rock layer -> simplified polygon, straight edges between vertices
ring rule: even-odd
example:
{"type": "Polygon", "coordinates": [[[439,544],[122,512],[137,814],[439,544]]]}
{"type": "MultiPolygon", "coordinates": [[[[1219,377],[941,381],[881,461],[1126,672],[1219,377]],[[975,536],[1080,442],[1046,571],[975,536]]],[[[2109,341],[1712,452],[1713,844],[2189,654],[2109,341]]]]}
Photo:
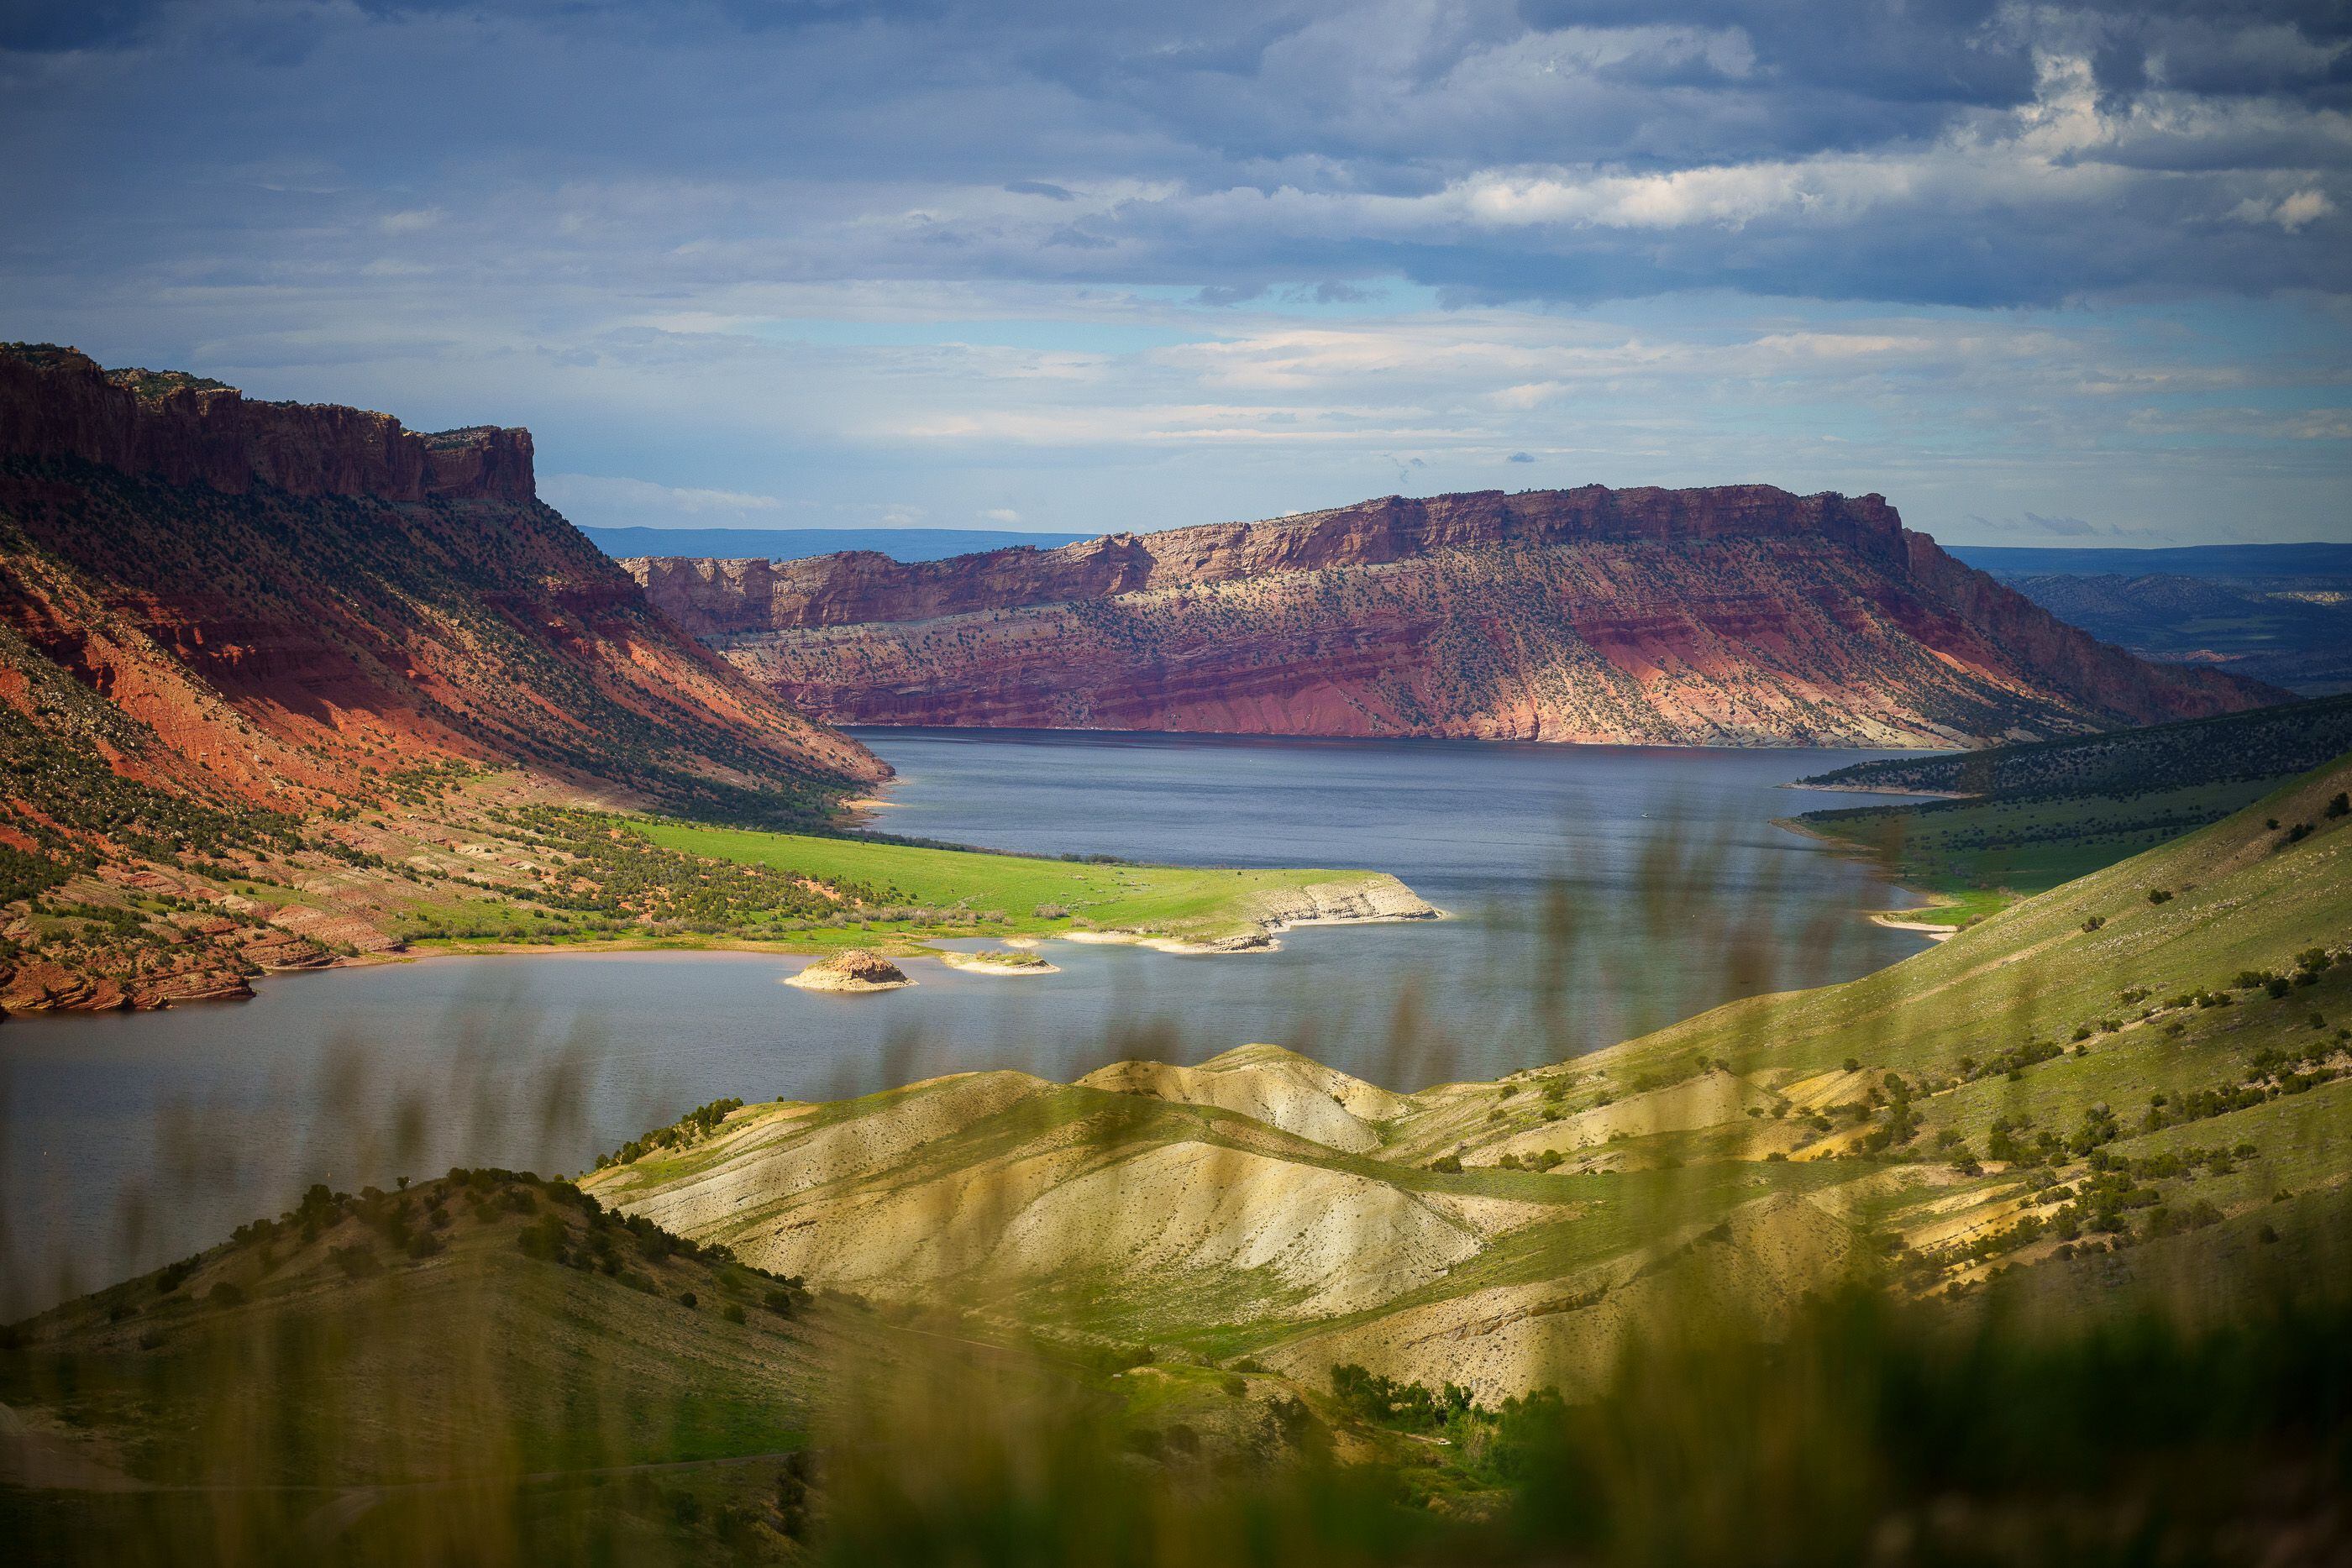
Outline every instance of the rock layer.
{"type": "Polygon", "coordinates": [[[2279,699],[2273,689],[2205,671],[2149,664],[2075,631],[1909,530],[1882,497],[1809,496],[1752,485],[1705,490],[1608,489],[1388,498],[1324,512],[904,565],[866,551],[790,562],[641,559],[624,562],[656,605],[789,701],[843,722],[1705,744],[1971,744],[2211,714],[2279,699]]]}
{"type": "Polygon", "coordinates": [[[444,759],[547,767],[684,807],[778,792],[796,799],[888,773],[856,744],[802,719],[649,611],[637,586],[533,494],[529,433],[483,428],[419,437],[391,417],[351,409],[246,402],[233,389],[148,372],[106,372],[70,349],[0,347],[0,632],[18,716],[37,717],[29,660],[62,671],[145,731],[110,761],[148,781],[292,811],[324,806],[392,770],[444,759]]]}
{"type": "Polygon", "coordinates": [[[175,485],[196,485],[236,495],[266,486],[297,497],[366,497],[410,503],[437,497],[532,502],[536,499],[530,433],[518,428],[476,427],[433,434],[411,433],[394,416],[346,407],[251,401],[233,387],[179,372],[125,370],[105,372],[78,351],[48,345],[0,345],[0,454],[74,458],[175,485]]]}

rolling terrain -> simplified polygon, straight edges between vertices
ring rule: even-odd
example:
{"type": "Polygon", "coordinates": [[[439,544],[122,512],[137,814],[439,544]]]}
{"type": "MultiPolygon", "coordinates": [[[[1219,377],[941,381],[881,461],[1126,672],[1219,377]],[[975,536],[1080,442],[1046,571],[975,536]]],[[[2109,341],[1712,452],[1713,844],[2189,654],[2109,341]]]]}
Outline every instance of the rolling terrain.
{"type": "Polygon", "coordinates": [[[2222,669],[2315,696],[2352,690],[2352,545],[2308,543],[2138,549],[1963,548],[1954,552],[2067,622],[2144,657],[2222,669]]]}
{"type": "Polygon", "coordinates": [[[190,1258],[0,1330],[0,1530],[59,1561],[935,1562],[976,1535],[1040,1543],[1022,1560],[1096,1563],[1107,1540],[1149,1563],[1866,1561],[1889,1539],[1971,1560],[2326,1561],[2343,1538],[2340,1490],[2352,1064],[2352,894],[2347,757],[2222,822],[2031,900],[1888,971],[1822,990],[1752,998],[1609,1051],[1502,1080],[1396,1093],[1264,1045],[1190,1067],[1129,1061],[1061,1085],[1019,1072],[961,1073],[835,1103],[715,1102],[615,1151],[577,1185],[488,1169],[353,1197],[325,1189],[190,1258]]]}
{"type": "Polygon", "coordinates": [[[2352,1009],[2352,817],[2334,809],[2352,778],[2352,758],[2318,769],[2224,821],[2020,904],[1923,955],[1846,986],[1749,998],[1606,1051],[1503,1080],[1395,1094],[1269,1046],[1244,1047],[1194,1069],[1130,1061],[1061,1085],[1013,1071],[958,1075],[836,1104],[755,1104],[611,1162],[583,1184],[601,1200],[768,1268],[868,1295],[1234,1365],[1263,1365],[1310,1385],[1341,1364],[1408,1383],[1461,1385],[1487,1405],[1541,1387],[1596,1388],[1631,1337],[1715,1314],[1781,1321],[1811,1292],[1860,1271],[1885,1270],[1909,1292],[1963,1297],[2001,1269],[2069,1281],[2052,1300],[2092,1300],[2119,1279],[2182,1275],[2221,1291],[2263,1229],[2321,1249],[2344,1212],[2352,1009]]]}
{"type": "Polygon", "coordinates": [[[844,722],[1724,745],[1973,745],[2197,716],[2278,700],[2277,690],[2206,671],[2153,665],[2096,643],[1909,532],[1880,497],[1794,496],[1764,486],[1614,492],[1599,488],[1377,500],[1327,512],[908,564],[859,552],[802,561],[638,559],[625,563],[656,604],[761,683],[812,714],[844,722]]]}

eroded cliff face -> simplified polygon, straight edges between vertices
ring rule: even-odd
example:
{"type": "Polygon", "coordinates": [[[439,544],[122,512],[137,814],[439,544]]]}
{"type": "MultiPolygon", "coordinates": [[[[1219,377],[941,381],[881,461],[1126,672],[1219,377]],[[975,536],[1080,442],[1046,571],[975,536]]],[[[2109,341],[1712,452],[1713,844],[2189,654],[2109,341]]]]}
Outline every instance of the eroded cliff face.
{"type": "Polygon", "coordinates": [[[322,962],[389,941],[366,915],[322,913],[351,882],[395,871],[327,846],[317,824],[398,810],[483,764],[504,769],[500,789],[780,825],[822,821],[842,792],[888,772],[857,744],[796,714],[649,608],[638,585],[534,495],[529,433],[487,427],[418,436],[388,416],[344,408],[250,403],[232,390],[172,373],[106,372],[72,350],[0,345],[0,1009],[136,1006],[241,992],[250,972],[322,962]],[[180,903],[118,942],[103,922],[51,952],[23,901],[67,878],[180,903]],[[268,908],[223,894],[222,881],[273,857],[294,857],[312,897],[268,908]]]}
{"type": "Polygon", "coordinates": [[[85,355],[52,345],[0,345],[0,454],[78,459],[174,485],[198,484],[231,495],[268,486],[295,497],[362,497],[412,502],[436,497],[532,502],[535,497],[530,436],[525,429],[478,427],[428,434],[408,431],[394,416],[349,407],[253,402],[233,388],[176,371],[102,371],[85,355]]]}
{"type": "Polygon", "coordinates": [[[795,796],[887,773],[862,747],[795,715],[649,610],[637,585],[535,497],[528,432],[485,427],[420,437],[389,416],[341,407],[252,403],[233,390],[175,374],[103,371],[72,350],[0,348],[0,613],[29,647],[165,740],[146,769],[283,810],[326,807],[356,781],[436,758],[517,763],[613,783],[681,808],[772,791],[795,796]]]}
{"type": "Polygon", "coordinates": [[[1806,496],[1754,485],[1702,490],[1605,489],[1383,499],[1314,514],[903,565],[865,551],[791,562],[658,559],[625,562],[657,606],[804,711],[842,722],[1728,745],[1951,745],[2024,738],[2221,712],[2282,698],[2268,688],[2205,671],[2150,664],[2092,640],[1906,529],[1882,497],[1806,496]]]}

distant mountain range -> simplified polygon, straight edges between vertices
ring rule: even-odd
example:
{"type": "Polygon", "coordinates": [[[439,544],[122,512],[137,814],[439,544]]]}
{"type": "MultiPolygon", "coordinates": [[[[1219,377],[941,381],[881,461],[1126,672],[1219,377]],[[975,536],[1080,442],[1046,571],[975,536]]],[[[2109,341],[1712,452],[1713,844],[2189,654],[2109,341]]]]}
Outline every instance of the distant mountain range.
{"type": "MultiPolygon", "coordinates": [[[[856,528],[797,529],[696,528],[583,526],[580,531],[615,559],[652,557],[788,560],[848,551],[873,551],[901,562],[927,561],[1026,545],[1045,550],[1098,537],[1095,534],[1003,529],[856,528]]],[[[2322,576],[2352,578],[2352,545],[2316,542],[2142,549],[1946,546],[1947,553],[2000,580],[2055,575],[2176,576],[2223,580],[2322,576]]]]}
{"type": "Polygon", "coordinates": [[[591,526],[579,530],[615,560],[649,557],[793,559],[847,551],[875,551],[903,562],[924,561],[1025,545],[1048,549],[1087,538],[1083,534],[948,528],[823,528],[808,529],[669,528],[591,526]]]}
{"type": "MultiPolygon", "coordinates": [[[[2153,661],[2210,664],[2312,696],[2352,688],[2352,544],[2310,543],[2137,549],[1952,546],[1947,553],[2007,584],[2068,623],[2153,661]]],[[[870,551],[901,563],[925,562],[1026,546],[1042,551],[1087,540],[1090,535],[953,528],[698,529],[585,528],[581,531],[617,559],[666,559],[793,560],[850,551],[870,551]]]]}
{"type": "Polygon", "coordinates": [[[629,563],[654,602],[791,703],[841,722],[1726,745],[1969,745],[2201,716],[2281,699],[2276,687],[2139,661],[2099,643],[1906,529],[1881,497],[1797,496],[1764,486],[1681,491],[1584,489],[1382,499],[1318,513],[915,563],[856,553],[797,561],[652,559],[629,563]]]}
{"type": "Polygon", "coordinates": [[[2307,542],[2274,544],[2237,544],[2140,549],[1950,546],[1948,552],[1965,562],[2000,578],[2054,575],[2175,576],[2220,580],[2286,578],[2316,575],[2352,577],[2352,543],[2307,542]]]}
{"type": "Polygon", "coordinates": [[[2352,690],[2352,544],[2304,543],[2186,547],[2168,549],[2041,549],[1964,547],[1952,552],[1992,574],[2061,618],[2147,658],[2217,667],[2315,695],[2352,690]]]}

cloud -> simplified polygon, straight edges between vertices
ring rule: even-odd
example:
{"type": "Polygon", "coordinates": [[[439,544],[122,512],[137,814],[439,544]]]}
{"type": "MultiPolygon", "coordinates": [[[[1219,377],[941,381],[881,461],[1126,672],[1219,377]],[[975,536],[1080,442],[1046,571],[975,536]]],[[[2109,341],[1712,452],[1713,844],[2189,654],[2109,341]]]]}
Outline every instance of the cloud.
{"type": "Polygon", "coordinates": [[[2248,198],[2233,208],[2231,215],[2243,222],[2253,224],[2275,223],[2290,235],[2316,220],[2334,214],[2337,209],[2326,194],[2316,189],[2303,189],[2273,203],[2259,197],[2248,198]]]}
{"type": "Polygon", "coordinates": [[[2028,512],[2023,515],[2023,520],[2029,527],[2054,536],[2074,538],[2095,536],[2104,531],[2097,527],[2081,518],[2067,517],[2047,517],[2028,512]]]}
{"type": "Polygon", "coordinates": [[[541,474],[538,486],[541,497],[578,522],[614,526],[686,526],[734,518],[750,521],[784,510],[784,503],[777,497],[706,488],[671,486],[633,478],[563,473],[541,474]]]}
{"type": "Polygon", "coordinates": [[[13,222],[0,262],[7,334],[78,341],[116,362],[181,363],[280,396],[370,402],[424,426],[529,422],[554,486],[624,521],[899,508],[970,518],[1014,493],[1034,527],[1149,526],[1348,500],[1397,482],[1396,452],[1422,457],[1415,487],[1489,485],[1497,464],[1536,454],[1566,482],[1771,482],[1886,493],[1933,527],[1988,517],[2260,517],[2286,532],[2340,529],[2352,454],[2342,434],[2352,314],[2342,214],[2352,195],[2352,14],[2324,0],[1324,0],[1107,8],[1062,0],[591,5],[571,0],[0,0],[0,193],[13,222]]]}
{"type": "Polygon", "coordinates": [[[1021,517],[1017,510],[1007,507],[998,507],[985,510],[982,515],[987,519],[1007,525],[1013,525],[1020,522],[1021,517]]]}

